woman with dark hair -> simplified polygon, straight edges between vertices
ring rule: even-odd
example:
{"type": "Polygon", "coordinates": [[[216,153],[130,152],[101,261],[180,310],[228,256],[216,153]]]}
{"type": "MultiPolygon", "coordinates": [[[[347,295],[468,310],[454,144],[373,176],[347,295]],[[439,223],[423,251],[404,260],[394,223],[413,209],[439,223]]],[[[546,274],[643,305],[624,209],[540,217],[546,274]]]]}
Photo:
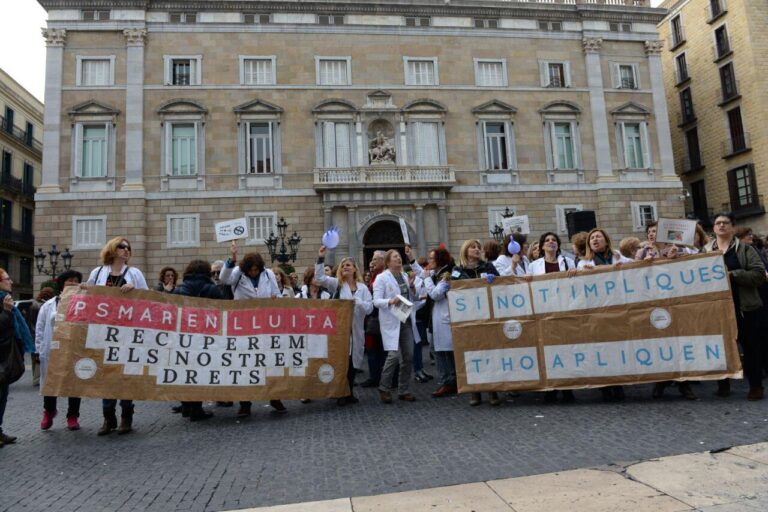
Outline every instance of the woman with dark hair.
{"type": "MultiPolygon", "coordinates": [[[[531,262],[529,268],[529,275],[534,276],[542,275],[550,273],[567,272],[571,275],[575,275],[576,271],[576,265],[572,259],[561,254],[561,242],[559,236],[552,232],[547,232],[541,235],[538,243],[543,252],[544,256],[531,262]]],[[[566,403],[572,403],[576,400],[572,390],[562,390],[562,400],[566,403]]],[[[545,402],[549,403],[553,403],[557,401],[558,390],[554,390],[545,392],[545,402]]]]}
{"type": "MultiPolygon", "coordinates": [[[[744,374],[748,381],[750,389],[746,399],[751,401],[762,400],[764,396],[762,381],[763,348],[760,337],[761,313],[763,306],[758,289],[766,282],[766,270],[756,250],[736,237],[735,218],[732,213],[720,213],[715,218],[714,227],[715,239],[706,246],[703,252],[722,251],[730,282],[736,316],[738,332],[737,340],[743,351],[743,360],[744,374]]],[[[724,379],[719,381],[717,395],[724,397],[730,395],[730,380],[724,379]]]]}
{"type": "Polygon", "coordinates": [[[324,289],[322,283],[326,282],[325,278],[329,278],[322,269],[316,266],[317,267],[308,267],[305,271],[303,277],[303,284],[299,293],[294,298],[298,298],[327,299],[331,298],[331,293],[324,289]]]}
{"type": "MultiPolygon", "coordinates": [[[[128,292],[134,288],[147,290],[148,288],[144,275],[138,268],[128,266],[128,262],[133,254],[129,240],[123,237],[116,237],[107,242],[100,254],[102,265],[92,271],[87,282],[79,285],[84,288],[91,286],[104,286],[118,288],[123,292],[128,292]]],[[[121,421],[118,428],[116,414],[117,399],[102,399],[104,422],[97,435],[102,436],[107,435],[117,428],[117,433],[123,435],[131,432],[134,409],[133,400],[120,400],[121,412],[121,421]]]]}
{"type": "MultiPolygon", "coordinates": [[[[460,248],[459,259],[459,265],[455,267],[452,273],[452,278],[457,280],[468,279],[487,278],[489,282],[493,281],[494,277],[499,275],[494,265],[483,260],[481,246],[479,240],[471,239],[464,242],[460,248]]],[[[482,400],[481,392],[472,392],[469,406],[476,406],[481,404],[482,400]]],[[[489,392],[489,401],[490,405],[495,406],[500,405],[500,400],[497,392],[489,392]]]]}
{"type": "MultiPolygon", "coordinates": [[[[276,298],[281,296],[281,292],[277,283],[275,275],[272,270],[266,268],[262,256],[256,252],[246,254],[240,264],[236,267],[238,252],[237,244],[233,240],[230,246],[230,255],[220,273],[219,282],[230,285],[235,300],[243,300],[261,298],[276,298]]],[[[241,401],[237,416],[243,418],[251,415],[251,401],[241,401]]],[[[270,405],[279,413],[284,413],[288,411],[280,400],[270,400],[270,405]]]]}
{"type": "MultiPolygon", "coordinates": [[[[173,294],[182,296],[195,297],[219,300],[223,300],[224,296],[219,288],[211,278],[211,266],[209,262],[204,260],[192,260],[187,266],[184,272],[182,283],[173,290],[173,294]]],[[[201,401],[194,402],[182,402],[182,407],[181,412],[183,417],[188,417],[192,422],[204,420],[213,416],[213,413],[204,410],[201,401]]]]}
{"type": "Polygon", "coordinates": [[[433,397],[437,398],[457,393],[456,372],[452,341],[447,293],[450,287],[451,272],[454,262],[449,252],[443,245],[429,252],[427,268],[424,273],[424,284],[429,300],[432,304],[431,313],[431,328],[433,335],[433,343],[438,373],[438,389],[432,393],[433,397]]]}
{"type": "Polygon", "coordinates": [[[173,293],[174,290],[178,281],[178,272],[172,267],[164,267],[159,274],[159,280],[158,284],[155,288],[155,291],[169,293],[173,293]]]}
{"type": "Polygon", "coordinates": [[[278,266],[274,266],[273,269],[280,292],[280,297],[285,298],[294,298],[295,294],[291,280],[288,274],[282,269],[278,266]]]}
{"type": "MultiPolygon", "coordinates": [[[[622,264],[632,262],[633,260],[625,257],[619,252],[612,249],[611,241],[605,230],[595,227],[588,234],[585,255],[584,259],[580,260],[578,264],[578,270],[588,270],[600,266],[612,265],[618,269],[622,264]]],[[[625,394],[622,386],[609,386],[601,388],[603,400],[607,402],[624,400],[625,394]]]]}
{"type": "MultiPolygon", "coordinates": [[[[61,297],[56,296],[46,301],[40,309],[35,328],[35,338],[36,352],[40,355],[41,371],[41,389],[43,388],[47,373],[50,351],[58,305],[61,297]]],[[[42,431],[52,428],[53,420],[57,414],[57,396],[43,396],[44,411],[41,426],[42,431]]],[[[68,397],[68,407],[66,417],[67,429],[73,430],[80,430],[79,417],[81,398],[77,397],[68,397]]],[[[57,289],[63,292],[65,287],[81,285],[82,279],[82,273],[72,270],[68,270],[59,275],[56,280],[57,289]]]]}
{"type": "Polygon", "coordinates": [[[347,375],[349,387],[349,395],[337,399],[337,404],[341,406],[359,402],[353,392],[355,369],[363,367],[365,338],[364,325],[365,317],[373,311],[373,300],[370,292],[363,282],[361,274],[352,258],[346,257],[339,263],[335,277],[327,276],[322,272],[325,257],[327,250],[325,246],[321,246],[318,252],[318,258],[312,277],[317,276],[316,283],[329,291],[332,298],[336,299],[353,300],[355,304],[353,312],[352,329],[350,340],[349,365],[347,375]]]}

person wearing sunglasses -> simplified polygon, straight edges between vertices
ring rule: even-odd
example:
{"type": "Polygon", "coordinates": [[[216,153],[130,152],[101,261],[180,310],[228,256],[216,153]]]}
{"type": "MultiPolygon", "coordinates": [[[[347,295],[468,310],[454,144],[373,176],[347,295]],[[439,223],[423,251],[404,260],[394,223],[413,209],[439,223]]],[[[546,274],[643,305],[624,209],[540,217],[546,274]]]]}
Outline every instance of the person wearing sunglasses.
{"type": "MultiPolygon", "coordinates": [[[[84,288],[92,286],[104,286],[118,288],[125,293],[133,289],[148,289],[147,283],[143,274],[139,269],[129,266],[128,263],[132,255],[130,242],[125,237],[116,237],[107,242],[100,253],[101,265],[92,270],[86,283],[80,286],[84,288]]],[[[104,422],[97,435],[102,436],[110,433],[117,428],[118,434],[126,434],[132,431],[132,424],[134,409],[133,400],[120,400],[121,412],[121,421],[118,428],[116,414],[117,399],[102,399],[104,422]]]]}

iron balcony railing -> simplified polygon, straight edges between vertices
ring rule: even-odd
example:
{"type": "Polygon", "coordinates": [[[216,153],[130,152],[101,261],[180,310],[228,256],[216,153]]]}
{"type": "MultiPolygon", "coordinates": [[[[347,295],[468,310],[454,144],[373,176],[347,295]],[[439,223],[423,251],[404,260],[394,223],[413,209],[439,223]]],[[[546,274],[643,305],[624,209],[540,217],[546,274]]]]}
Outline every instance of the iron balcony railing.
{"type": "Polygon", "coordinates": [[[30,133],[17,127],[8,121],[4,116],[0,116],[0,131],[11,136],[41,155],[43,147],[41,142],[30,136],[30,133]]]}
{"type": "Polygon", "coordinates": [[[456,183],[455,172],[452,168],[445,166],[384,166],[376,167],[331,168],[318,168],[314,170],[314,182],[315,188],[348,188],[365,185],[424,186],[451,186],[456,183]]]}

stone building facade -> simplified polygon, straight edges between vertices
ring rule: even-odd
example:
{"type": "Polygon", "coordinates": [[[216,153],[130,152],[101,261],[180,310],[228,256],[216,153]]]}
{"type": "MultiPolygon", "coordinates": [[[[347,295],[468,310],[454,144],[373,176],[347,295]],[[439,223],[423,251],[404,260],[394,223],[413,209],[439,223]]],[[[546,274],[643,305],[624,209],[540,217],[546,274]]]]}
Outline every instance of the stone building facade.
{"type": "Polygon", "coordinates": [[[752,226],[759,233],[768,232],[768,223],[762,195],[768,188],[768,147],[761,142],[768,141],[768,129],[764,121],[768,111],[768,91],[761,81],[768,70],[768,3],[731,0],[668,0],[661,5],[670,10],[658,27],[666,46],[662,54],[673,145],[677,170],[690,194],[687,206],[687,216],[711,223],[711,216],[718,211],[733,211],[741,223],[752,226]]]}
{"type": "Polygon", "coordinates": [[[365,259],[373,249],[401,244],[399,223],[402,218],[420,255],[443,241],[454,252],[466,238],[486,238],[505,210],[530,216],[532,232],[555,230],[565,235],[565,213],[574,209],[595,209],[599,223],[618,238],[641,231],[653,216],[682,216],[681,183],[675,174],[656,26],[666,11],[650,8],[646,0],[598,0],[505,2],[472,0],[263,2],[125,0],[110,2],[40,0],[50,16],[44,33],[48,47],[43,183],[37,194],[39,243],[70,243],[78,266],[95,266],[100,245],[112,236],[125,235],[134,243],[134,263],[152,277],[166,263],[181,268],[191,257],[224,258],[228,248],[214,241],[214,222],[247,216],[251,229],[247,247],[266,252],[263,240],[282,216],[302,237],[297,268],[312,262],[324,229],[338,225],[342,235],[338,253],[365,259]]]}
{"type": "Polygon", "coordinates": [[[33,230],[35,211],[34,197],[36,185],[40,183],[42,156],[43,104],[0,68],[0,162],[2,166],[0,177],[0,268],[5,268],[14,281],[14,298],[27,299],[33,296],[34,240],[33,230]]]}

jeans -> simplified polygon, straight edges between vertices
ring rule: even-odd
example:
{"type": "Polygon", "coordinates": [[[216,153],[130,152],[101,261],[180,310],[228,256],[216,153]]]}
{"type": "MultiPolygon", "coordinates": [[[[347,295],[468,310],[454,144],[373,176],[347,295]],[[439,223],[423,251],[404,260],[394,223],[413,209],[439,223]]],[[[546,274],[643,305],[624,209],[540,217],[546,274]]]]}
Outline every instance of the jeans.
{"type": "Polygon", "coordinates": [[[751,312],[737,313],[738,342],[741,346],[743,353],[743,362],[744,374],[749,383],[750,388],[758,388],[762,387],[762,370],[763,354],[764,348],[761,343],[762,342],[759,329],[761,318],[761,310],[751,312]]]}
{"type": "Polygon", "coordinates": [[[399,364],[398,387],[398,394],[402,395],[407,393],[409,389],[412,371],[412,364],[414,341],[410,320],[404,324],[401,324],[398,344],[399,350],[388,352],[382,372],[379,390],[389,392],[393,389],[393,382],[395,375],[395,369],[399,364]]]}
{"type": "MultiPolygon", "coordinates": [[[[66,416],[67,418],[72,417],[80,417],[79,411],[80,411],[81,398],[77,397],[68,397],[68,408],[66,416]]],[[[57,396],[44,396],[44,410],[47,411],[52,412],[56,411],[57,405],[57,396]]]]}
{"type": "MultiPolygon", "coordinates": [[[[102,399],[102,407],[104,411],[109,409],[113,410],[116,408],[118,400],[116,399],[102,399]]],[[[133,410],[133,400],[120,400],[120,405],[123,410],[128,409],[133,410]]]]}
{"type": "Polygon", "coordinates": [[[414,373],[419,374],[423,369],[423,359],[422,350],[424,342],[426,342],[427,338],[426,331],[426,327],[424,323],[420,321],[417,321],[416,326],[422,341],[419,343],[414,343],[413,367],[414,373]]]}
{"type": "Polygon", "coordinates": [[[370,381],[377,385],[380,381],[386,353],[380,347],[376,347],[367,350],[367,356],[369,371],[369,377],[370,381]]]}
{"type": "Polygon", "coordinates": [[[0,384],[0,434],[2,434],[2,424],[9,392],[9,388],[10,384],[0,384]]]}
{"type": "Polygon", "coordinates": [[[443,386],[456,386],[456,374],[454,352],[452,351],[436,351],[435,356],[438,372],[438,385],[443,386]]]}

